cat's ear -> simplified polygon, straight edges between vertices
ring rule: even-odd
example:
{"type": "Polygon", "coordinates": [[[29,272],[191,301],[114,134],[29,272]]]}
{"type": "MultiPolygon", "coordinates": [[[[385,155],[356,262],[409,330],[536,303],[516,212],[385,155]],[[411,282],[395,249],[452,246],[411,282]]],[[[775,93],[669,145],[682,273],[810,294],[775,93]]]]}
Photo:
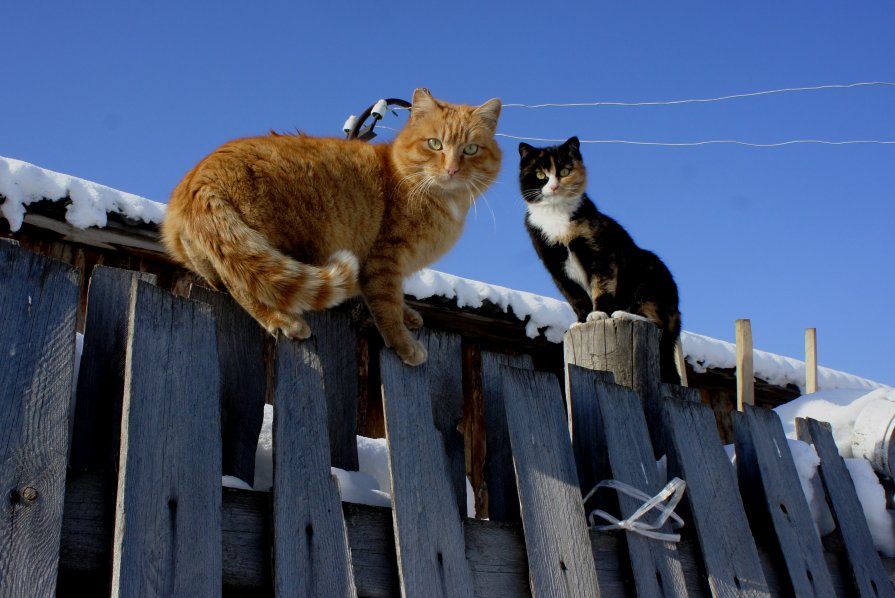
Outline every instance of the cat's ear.
{"type": "Polygon", "coordinates": [[[437,103],[427,88],[416,88],[412,96],[411,118],[415,120],[423,117],[431,113],[437,109],[437,103]]]}
{"type": "Polygon", "coordinates": [[[520,142],[519,147],[519,151],[520,157],[524,159],[524,158],[536,150],[534,147],[524,142],[520,142]]]}
{"type": "Polygon", "coordinates": [[[498,120],[501,110],[502,104],[500,98],[493,98],[475,109],[474,114],[484,122],[490,129],[493,134],[496,131],[498,120]]]}
{"type": "Polygon", "coordinates": [[[577,136],[573,136],[563,143],[562,147],[568,150],[572,156],[576,159],[581,159],[580,148],[580,142],[577,136]]]}

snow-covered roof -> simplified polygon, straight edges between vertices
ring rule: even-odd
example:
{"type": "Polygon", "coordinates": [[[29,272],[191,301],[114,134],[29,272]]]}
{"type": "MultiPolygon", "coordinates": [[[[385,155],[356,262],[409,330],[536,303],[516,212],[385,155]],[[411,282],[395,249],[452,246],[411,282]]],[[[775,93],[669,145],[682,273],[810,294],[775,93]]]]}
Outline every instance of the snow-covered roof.
{"type": "MultiPolygon", "coordinates": [[[[68,224],[80,229],[106,226],[108,214],[119,214],[127,218],[153,224],[161,224],[166,208],[164,204],[75,177],[44,169],[23,161],[0,157],[0,194],[6,198],[0,211],[14,233],[22,226],[27,204],[46,199],[53,200],[69,199],[65,216],[68,224]]],[[[407,278],[403,288],[409,296],[422,300],[435,296],[455,301],[457,307],[480,308],[488,302],[524,321],[526,334],[532,339],[542,335],[551,342],[562,342],[563,335],[576,318],[570,306],[564,301],[459,277],[429,269],[425,269],[407,278]]],[[[735,368],[735,344],[684,331],[681,338],[685,359],[697,373],[716,368],[735,368]]],[[[756,350],[753,355],[755,376],[773,385],[784,386],[791,384],[804,390],[805,366],[803,361],[756,350]]],[[[825,389],[848,388],[889,388],[882,384],[839,371],[821,367],[818,372],[818,386],[825,389]]]]}

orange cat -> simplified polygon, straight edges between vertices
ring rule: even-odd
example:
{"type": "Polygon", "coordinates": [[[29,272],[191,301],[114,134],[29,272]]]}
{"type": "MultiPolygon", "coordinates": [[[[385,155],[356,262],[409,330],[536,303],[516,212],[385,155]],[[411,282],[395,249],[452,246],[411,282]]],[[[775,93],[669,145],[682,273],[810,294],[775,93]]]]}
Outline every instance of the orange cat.
{"type": "Polygon", "coordinates": [[[374,145],[355,140],[274,135],[236,140],[223,145],[190,171],[173,192],[162,228],[162,239],[169,253],[178,261],[206,278],[215,288],[222,286],[273,335],[280,329],[289,337],[307,338],[311,332],[301,313],[328,308],[361,292],[385,341],[406,364],[416,365],[426,361],[426,349],[407,332],[422,325],[422,317],[403,302],[402,279],[445,254],[459,238],[468,211],[475,199],[496,179],[502,156],[494,137],[502,103],[495,98],[478,107],[447,103],[433,98],[425,88],[414,91],[410,120],[392,143],[374,145]]]}

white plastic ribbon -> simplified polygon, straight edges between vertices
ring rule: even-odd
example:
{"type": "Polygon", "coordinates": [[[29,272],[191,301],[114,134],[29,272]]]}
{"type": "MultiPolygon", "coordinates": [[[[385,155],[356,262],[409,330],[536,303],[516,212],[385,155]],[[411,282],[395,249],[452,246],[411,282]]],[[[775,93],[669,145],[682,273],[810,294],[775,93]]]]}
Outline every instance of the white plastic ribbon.
{"type": "Polygon", "coordinates": [[[684,524],[683,519],[673,511],[682,498],[686,485],[685,481],[675,477],[655,496],[651,497],[637,488],[616,480],[602,480],[584,498],[585,503],[601,488],[609,488],[643,501],[643,505],[628,518],[621,520],[606,512],[598,509],[593,510],[587,517],[592,530],[605,531],[619,529],[633,532],[657,540],[672,542],[680,542],[680,534],[654,531],[663,527],[670,517],[672,521],[672,528],[681,528],[684,524]],[[660,513],[653,523],[639,521],[643,516],[654,509],[660,513]],[[595,516],[609,522],[609,525],[596,525],[595,516]]]}

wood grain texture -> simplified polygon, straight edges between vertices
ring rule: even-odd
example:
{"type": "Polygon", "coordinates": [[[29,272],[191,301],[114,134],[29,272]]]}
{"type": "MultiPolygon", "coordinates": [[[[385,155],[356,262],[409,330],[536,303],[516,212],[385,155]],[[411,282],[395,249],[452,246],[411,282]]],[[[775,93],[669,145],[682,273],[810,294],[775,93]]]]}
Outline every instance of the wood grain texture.
{"type": "Polygon", "coordinates": [[[356,596],[344,521],[342,517],[338,484],[331,474],[325,397],[323,390],[323,373],[315,338],[298,343],[281,337],[277,343],[273,431],[273,459],[274,587],[276,596],[301,596],[311,598],[318,596],[348,597],[356,596]]]}
{"type": "Polygon", "coordinates": [[[179,298],[141,281],[136,281],[130,311],[122,424],[122,441],[114,539],[112,596],[197,595],[218,595],[221,590],[221,471],[219,381],[215,323],[209,306],[179,298]]]}
{"type": "Polygon", "coordinates": [[[864,597],[895,597],[895,589],[887,576],[875,547],[850,475],[842,458],[839,453],[828,425],[810,418],[796,418],[796,429],[798,438],[813,445],[820,459],[818,470],[826,493],[828,503],[844,545],[844,550],[851,574],[851,582],[856,595],[864,597]]]}
{"type": "Polygon", "coordinates": [[[575,596],[599,596],[593,553],[587,535],[587,525],[568,432],[561,390],[557,379],[551,374],[502,366],[500,370],[506,413],[524,529],[532,595],[548,597],[575,596]]]}
{"type": "Polygon", "coordinates": [[[532,369],[532,359],[528,356],[516,356],[482,351],[482,379],[485,420],[486,452],[484,466],[484,477],[488,495],[488,511],[490,520],[501,522],[516,522],[521,521],[518,495],[513,467],[512,454],[506,420],[506,411],[500,369],[503,364],[521,368],[532,369]]]}
{"type": "MultiPolygon", "coordinates": [[[[582,495],[586,495],[599,481],[612,477],[610,465],[605,445],[602,416],[595,402],[594,384],[597,379],[613,385],[614,375],[610,372],[586,369],[573,364],[566,364],[566,406],[569,417],[569,427],[577,473],[582,495]]],[[[587,511],[598,507],[593,499],[585,506],[587,511]]]]}
{"type": "Polygon", "coordinates": [[[220,389],[222,444],[222,474],[234,476],[252,485],[254,481],[255,455],[263,418],[263,409],[267,394],[267,377],[264,358],[265,344],[271,336],[228,295],[216,292],[197,285],[191,285],[188,298],[210,305],[216,322],[218,363],[221,378],[220,389]]]}
{"type": "Polygon", "coordinates": [[[710,590],[715,595],[769,596],[769,590],[737,486],[735,471],[719,441],[712,411],[704,405],[668,398],[665,403],[665,433],[661,436],[667,440],[668,477],[679,477],[687,482],[685,497],[699,542],[710,590]]]}
{"type": "Polygon", "coordinates": [[[72,392],[79,273],[71,267],[35,254],[7,241],[0,240],[0,395],[0,490],[3,494],[2,516],[0,520],[0,596],[16,597],[53,595],[56,587],[64,500],[66,459],[69,447],[69,414],[72,392]]]}
{"type": "MultiPolygon", "coordinates": [[[[572,385],[573,422],[578,432],[574,443],[592,443],[591,452],[604,452],[610,469],[599,479],[614,479],[638,489],[650,496],[656,495],[664,485],[657,468],[639,397],[630,389],[609,382],[597,372],[571,365],[568,372],[572,385]],[[579,420],[589,423],[585,430],[578,425],[579,420]]],[[[685,596],[689,594],[676,544],[650,539],[632,532],[625,532],[626,543],[637,596],[685,596]]],[[[631,517],[641,506],[643,501],[618,492],[618,514],[623,518],[631,517]]],[[[640,520],[646,522],[654,520],[657,514],[653,511],[640,520]]],[[[659,531],[666,533],[673,531],[667,522],[659,531]]]]}
{"type": "Polygon", "coordinates": [[[461,337],[456,334],[432,330],[424,328],[417,332],[418,338],[426,347],[429,355],[426,370],[433,422],[443,444],[449,473],[449,477],[459,514],[463,517],[467,516],[466,491],[465,444],[458,428],[463,417],[464,401],[463,397],[461,337]]]}
{"type": "Polygon", "coordinates": [[[768,536],[779,548],[793,595],[817,598],[834,595],[832,581],[823,556],[823,548],[817,533],[779,417],[773,412],[765,409],[746,406],[743,413],[733,413],[737,474],[740,488],[753,528],[773,530],[768,536]]]}
{"type": "MultiPolygon", "coordinates": [[[[270,493],[224,488],[222,499],[223,580],[226,596],[273,596],[270,584],[271,556],[270,493]]],[[[101,516],[103,497],[100,481],[95,473],[79,472],[74,478],[70,477],[66,497],[60,566],[59,597],[108,594],[108,580],[94,575],[109,554],[96,539],[107,533],[101,516]],[[84,585],[85,575],[97,583],[91,586],[84,585]],[[72,584],[62,584],[77,573],[72,584]]],[[[466,552],[474,580],[474,587],[478,596],[528,596],[528,571],[521,523],[503,523],[467,519],[463,522],[466,541],[466,552]],[[478,592],[481,587],[497,588],[491,592],[478,592]]],[[[400,594],[395,552],[391,508],[342,503],[359,596],[375,598],[389,598],[400,594]]],[[[606,596],[634,596],[629,573],[619,558],[625,549],[620,535],[602,532],[590,532],[589,536],[597,570],[600,593],[606,596]]],[[[700,584],[704,578],[697,544],[685,536],[678,547],[688,585],[697,589],[695,596],[710,595],[700,584]]],[[[773,550],[760,547],[759,552],[772,595],[790,595],[789,589],[773,573],[779,555],[773,550]]],[[[847,595],[835,554],[826,551],[825,557],[833,579],[836,596],[847,595]]],[[[895,559],[885,558],[883,562],[890,579],[895,573],[895,559]]]]}
{"type": "Polygon", "coordinates": [[[663,442],[656,436],[661,428],[659,424],[662,417],[662,396],[660,390],[659,342],[660,332],[654,323],[620,318],[612,318],[573,326],[564,336],[564,350],[565,362],[589,369],[612,372],[616,383],[633,389],[642,401],[653,445],[658,446],[663,442]]]}
{"type": "Polygon", "coordinates": [[[84,343],[78,377],[70,466],[77,469],[95,469],[113,472],[117,469],[120,440],[120,425],[124,384],[124,371],[130,299],[133,280],[139,279],[155,285],[156,275],[102,266],[96,266],[89,283],[84,343]]]}
{"type": "Polygon", "coordinates": [[[327,407],[327,424],[332,466],[351,471],[358,471],[357,441],[358,393],[358,339],[349,314],[333,310],[304,314],[312,330],[313,338],[317,338],[317,353],[323,368],[324,393],[327,407]]]}
{"type": "MultiPolygon", "coordinates": [[[[393,351],[387,350],[380,354],[383,392],[391,478],[392,509],[402,597],[467,597],[473,595],[473,582],[469,564],[466,559],[462,524],[444,443],[434,423],[434,407],[430,398],[429,362],[413,368],[404,365],[393,351]]],[[[432,357],[432,347],[430,343],[430,361],[432,357]]]]}

